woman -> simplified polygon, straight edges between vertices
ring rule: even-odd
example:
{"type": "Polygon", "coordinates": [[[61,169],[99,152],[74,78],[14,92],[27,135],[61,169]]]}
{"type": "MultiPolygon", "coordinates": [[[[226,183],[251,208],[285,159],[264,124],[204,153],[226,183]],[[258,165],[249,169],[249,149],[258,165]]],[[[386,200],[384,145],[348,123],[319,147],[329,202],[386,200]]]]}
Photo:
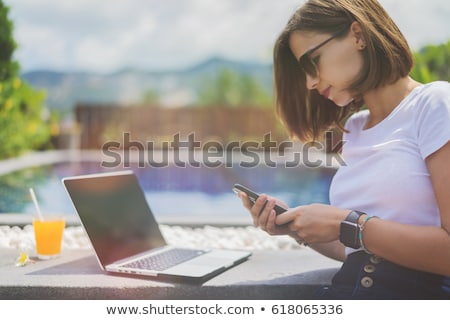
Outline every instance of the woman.
{"type": "Polygon", "coordinates": [[[249,210],[256,225],[272,235],[288,234],[300,243],[305,243],[324,255],[344,262],[341,269],[333,278],[332,285],[321,289],[317,297],[327,299],[450,299],[450,83],[436,82],[424,85],[417,82],[408,76],[413,64],[411,52],[405,39],[396,25],[376,0],[310,0],[296,11],[279,37],[274,50],[274,68],[278,113],[291,135],[303,141],[318,140],[329,127],[337,126],[344,130],[342,156],[345,162],[333,179],[330,191],[330,205],[318,204],[303,205],[276,216],[273,208],[276,203],[283,205],[279,200],[262,194],[253,206],[243,192],[239,194],[245,207],[249,210]]]}

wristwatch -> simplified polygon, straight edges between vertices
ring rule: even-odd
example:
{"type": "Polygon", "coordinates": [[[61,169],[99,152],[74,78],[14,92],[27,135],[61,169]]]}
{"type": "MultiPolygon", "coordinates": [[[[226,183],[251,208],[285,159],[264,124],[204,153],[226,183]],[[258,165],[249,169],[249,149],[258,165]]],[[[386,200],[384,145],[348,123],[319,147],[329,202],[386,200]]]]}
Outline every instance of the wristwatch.
{"type": "Polygon", "coordinates": [[[341,222],[340,227],[340,234],[339,238],[342,243],[347,247],[357,249],[361,248],[361,244],[359,238],[360,227],[358,221],[361,216],[366,213],[354,210],[352,210],[345,219],[345,220],[341,222]]]}

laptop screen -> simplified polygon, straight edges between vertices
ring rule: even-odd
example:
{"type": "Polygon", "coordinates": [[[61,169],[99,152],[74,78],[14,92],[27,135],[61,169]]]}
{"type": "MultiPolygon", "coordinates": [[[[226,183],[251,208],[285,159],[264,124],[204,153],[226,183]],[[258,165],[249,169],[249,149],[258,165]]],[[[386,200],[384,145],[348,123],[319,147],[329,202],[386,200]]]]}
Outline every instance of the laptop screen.
{"type": "Polygon", "coordinates": [[[63,182],[70,196],[82,223],[88,235],[100,261],[103,266],[139,253],[166,245],[157,223],[149,207],[144,194],[140,186],[137,178],[132,171],[123,171],[114,173],[65,178],[63,182]]]}

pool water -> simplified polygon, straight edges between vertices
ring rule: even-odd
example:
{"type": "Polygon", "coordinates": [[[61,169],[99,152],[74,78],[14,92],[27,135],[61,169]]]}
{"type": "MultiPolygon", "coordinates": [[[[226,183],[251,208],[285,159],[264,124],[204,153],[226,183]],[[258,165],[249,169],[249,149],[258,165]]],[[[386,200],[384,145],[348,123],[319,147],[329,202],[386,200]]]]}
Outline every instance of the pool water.
{"type": "MultiPolygon", "coordinates": [[[[172,166],[161,168],[148,167],[142,168],[137,166],[129,168],[136,173],[151,208],[157,218],[170,217],[187,217],[198,216],[215,218],[224,215],[237,218],[248,217],[248,213],[242,206],[240,201],[232,191],[233,183],[239,183],[245,185],[257,192],[269,194],[282,200],[290,206],[294,206],[316,202],[329,203],[328,193],[331,180],[335,172],[333,168],[308,168],[302,167],[292,168],[259,166],[252,168],[237,167],[199,168],[189,167],[183,168],[172,166]]],[[[35,213],[28,188],[33,187],[43,212],[76,214],[61,182],[63,177],[83,174],[122,170],[124,168],[107,169],[101,166],[99,162],[68,162],[46,166],[34,167],[10,173],[0,177],[0,213],[35,213]]]]}

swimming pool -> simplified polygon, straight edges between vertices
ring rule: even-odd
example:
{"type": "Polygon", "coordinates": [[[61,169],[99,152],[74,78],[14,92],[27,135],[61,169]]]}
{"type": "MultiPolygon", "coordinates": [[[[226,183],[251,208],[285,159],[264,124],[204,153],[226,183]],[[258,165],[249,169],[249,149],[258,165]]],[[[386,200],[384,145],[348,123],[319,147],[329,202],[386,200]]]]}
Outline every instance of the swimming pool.
{"type": "MultiPolygon", "coordinates": [[[[293,206],[315,202],[328,203],[328,191],[331,180],[335,172],[334,168],[316,168],[298,167],[292,168],[259,166],[248,168],[238,166],[210,168],[206,167],[184,167],[169,166],[162,168],[148,167],[141,167],[131,164],[129,168],[136,173],[151,208],[159,221],[180,219],[186,222],[190,219],[203,218],[209,220],[219,219],[226,216],[228,220],[248,218],[248,213],[242,206],[240,201],[231,190],[233,183],[239,183],[249,186],[255,191],[267,193],[285,201],[289,206],[293,206]]],[[[63,177],[75,175],[111,171],[123,170],[123,168],[106,169],[98,161],[75,161],[58,163],[22,169],[0,176],[0,213],[34,213],[35,210],[28,192],[30,187],[34,188],[42,210],[46,212],[57,212],[69,215],[74,215],[75,211],[61,183],[63,177]]]]}

